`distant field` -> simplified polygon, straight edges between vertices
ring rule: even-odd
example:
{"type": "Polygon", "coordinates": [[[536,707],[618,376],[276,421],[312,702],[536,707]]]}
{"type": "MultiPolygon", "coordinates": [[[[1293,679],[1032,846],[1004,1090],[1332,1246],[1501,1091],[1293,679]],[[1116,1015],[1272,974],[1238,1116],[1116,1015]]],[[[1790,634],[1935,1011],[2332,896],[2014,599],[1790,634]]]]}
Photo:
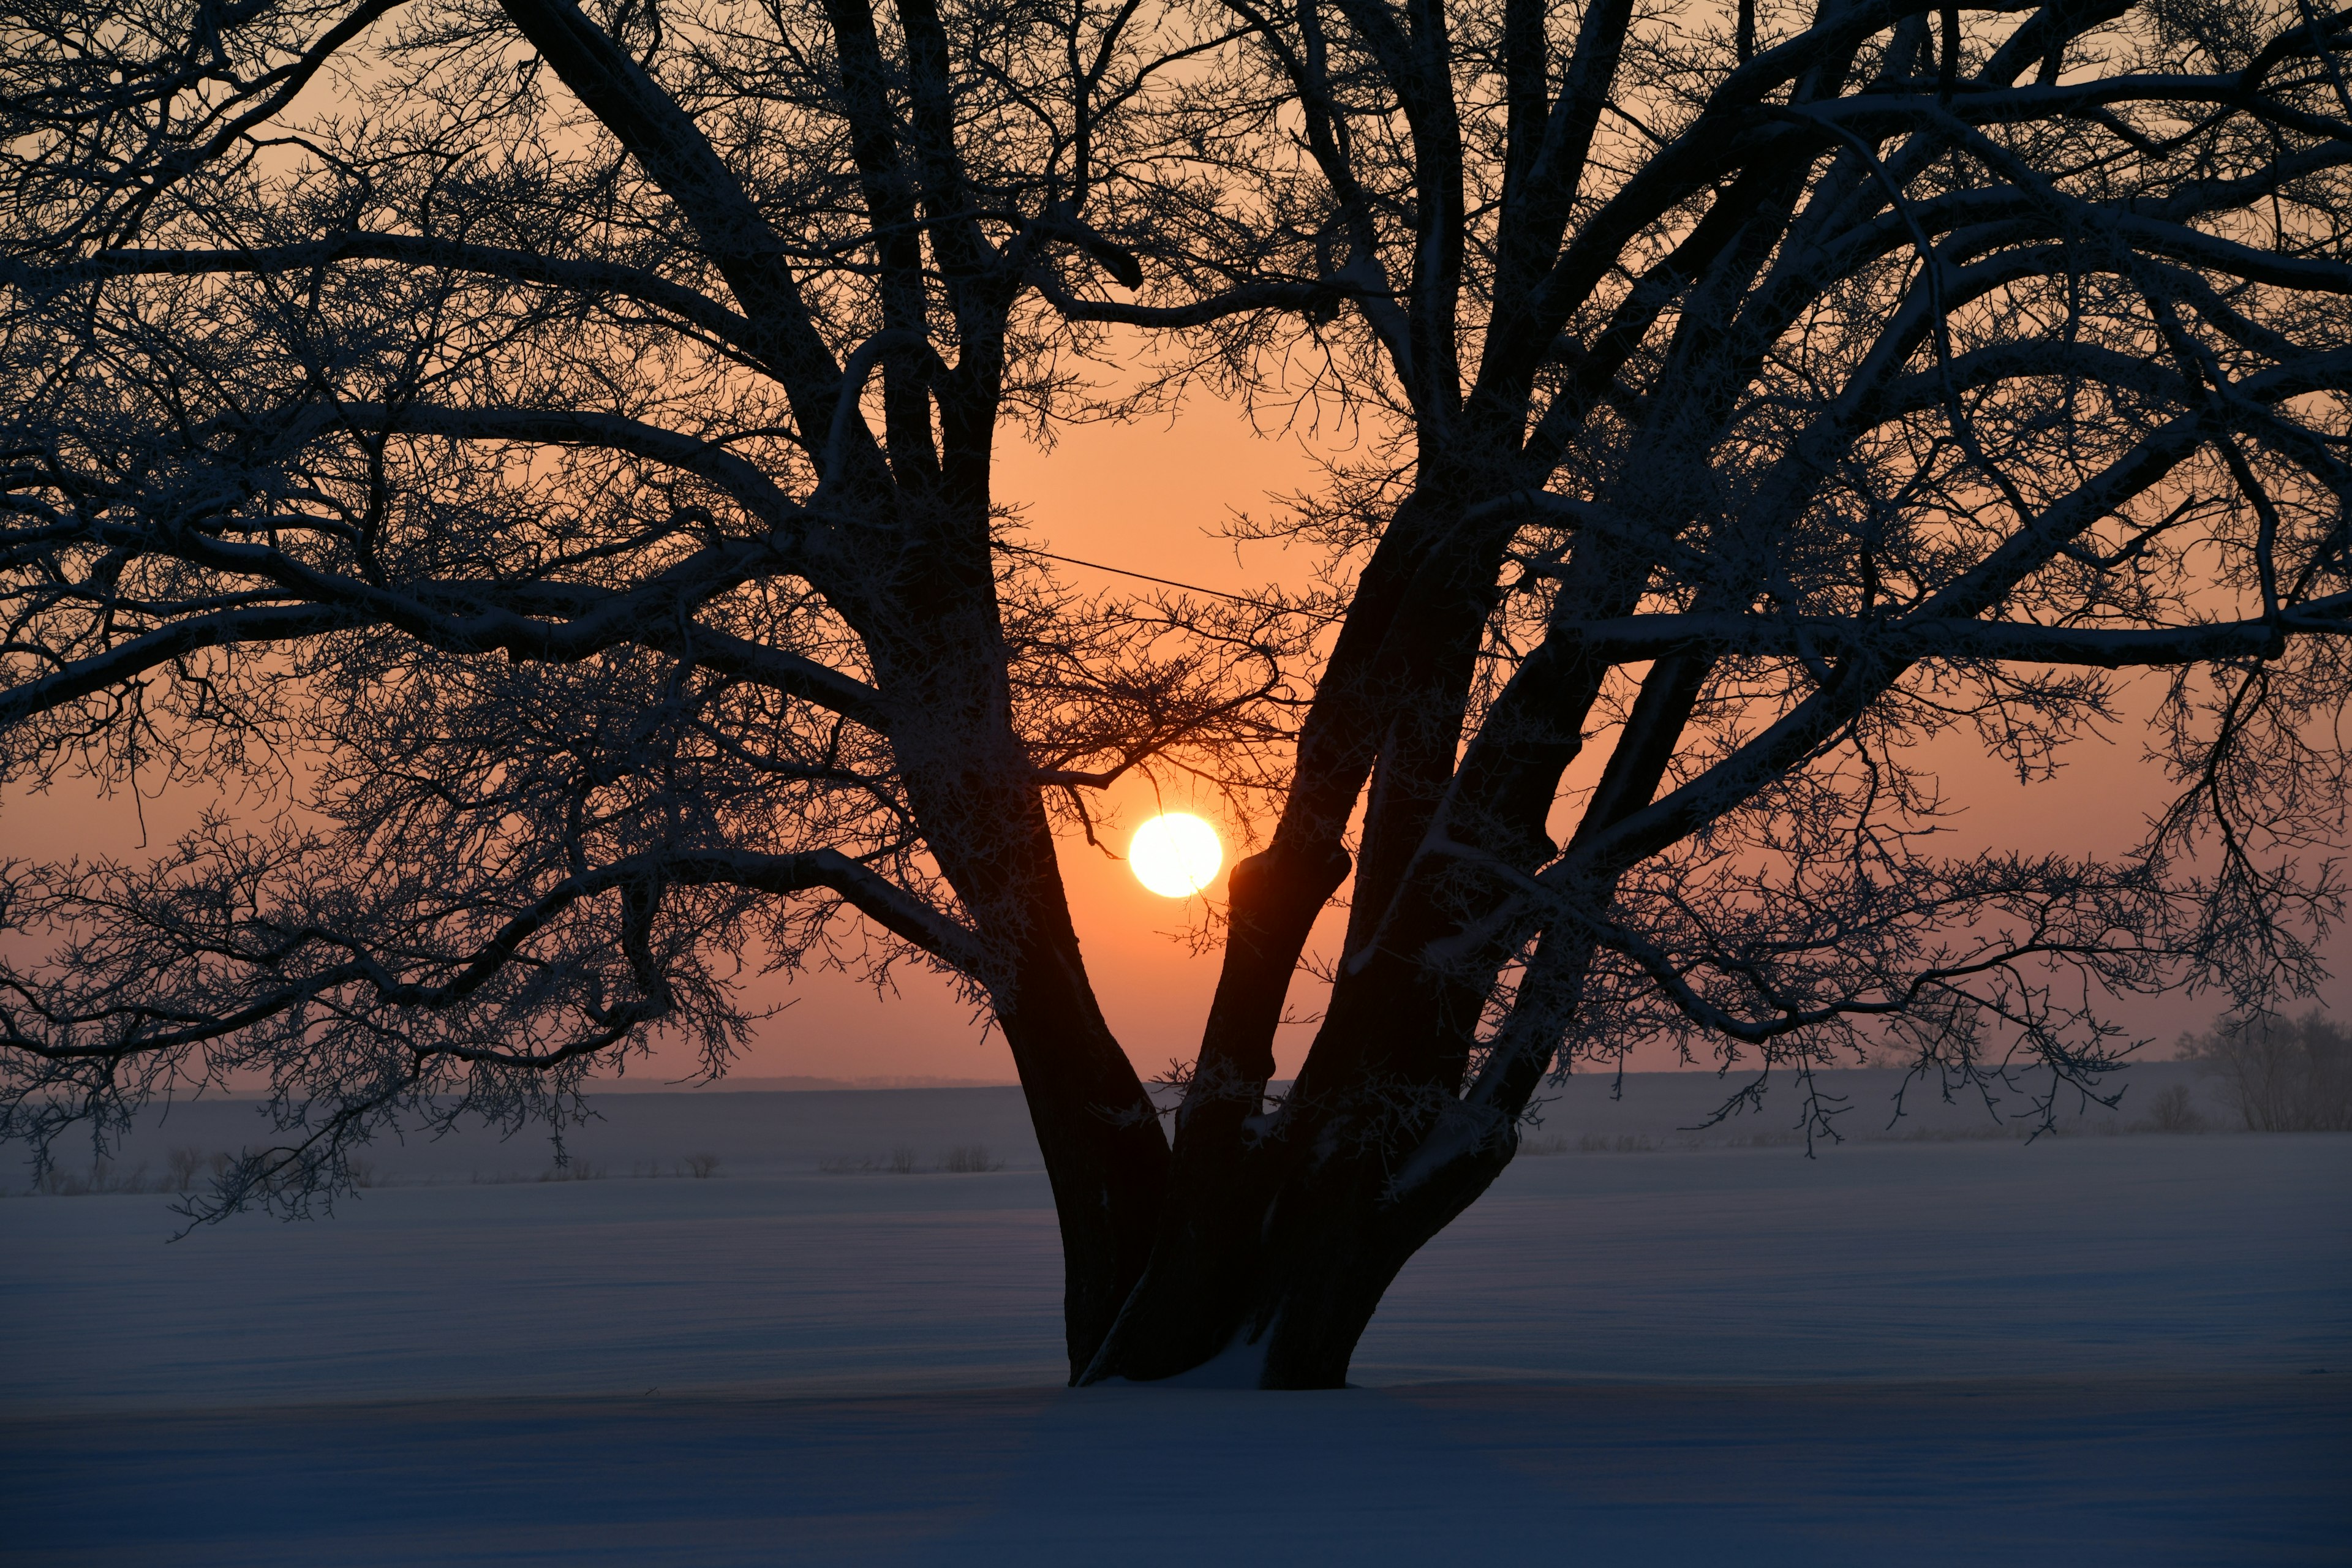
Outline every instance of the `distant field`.
{"type": "MultiPolygon", "coordinates": [[[[1014,1171],[1042,1168],[1018,1088],[985,1087],[804,1091],[601,1092],[591,1099],[595,1119],[565,1131],[565,1151],[580,1166],[568,1173],[614,1177],[678,1173],[695,1154],[710,1155],[725,1175],[776,1175],[863,1164],[887,1171],[900,1153],[919,1171],[950,1163],[954,1151],[980,1148],[1014,1171]]],[[[1796,1086],[1779,1081],[1760,1110],[1706,1125],[1738,1081],[1698,1072],[1578,1077],[1546,1090],[1524,1145],[1532,1155],[1802,1145],[1803,1107],[1796,1086]]],[[[1817,1074],[1817,1089],[1845,1141],[2019,1139],[2031,1131],[2036,1080],[2021,1076],[2016,1089],[1990,1104],[1975,1094],[1947,1101],[1914,1084],[1895,1114],[1905,1075],[1892,1069],[1850,1069],[1817,1074]]],[[[383,1184],[518,1182],[556,1173],[552,1145],[543,1127],[506,1138],[475,1127],[440,1137],[382,1138],[362,1152],[373,1181],[383,1184]]],[[[149,1110],[133,1134],[110,1154],[103,1175],[116,1186],[152,1186],[165,1181],[175,1148],[208,1155],[268,1139],[269,1127],[254,1100],[206,1099],[149,1110]]],[[[2149,1062],[2114,1076],[2105,1087],[2124,1096],[2113,1110],[2063,1093],[2058,1125],[2065,1135],[2103,1135],[2145,1129],[2154,1099],[2173,1085],[2184,1086],[2206,1127],[2225,1131],[2232,1121],[2208,1079],[2185,1063],[2149,1062]]],[[[87,1184],[94,1173],[87,1145],[60,1144],[63,1175],[87,1184]]],[[[30,1176],[0,1149],[0,1192],[26,1193],[30,1176]]]]}
{"type": "MultiPolygon", "coordinates": [[[[1408,1267],[1364,1340],[1350,1394],[1265,1396],[1181,1388],[1061,1390],[1058,1248],[1046,1184],[1003,1092],[633,1097],[577,1145],[584,1160],[671,1160],[707,1144],[722,1161],[713,1179],[474,1182],[462,1174],[517,1145],[425,1146],[406,1176],[307,1225],[246,1216],[173,1243],[163,1196],[12,1197],[0,1209],[0,1563],[1450,1563],[1489,1552],[1578,1563],[2342,1563],[2352,1522],[2352,1136],[2324,1134],[1860,1139],[1808,1159],[1787,1146],[1528,1159],[1408,1267]],[[824,1157],[982,1144],[1012,1156],[1002,1171],[822,1173],[824,1157]]],[[[1550,1120],[1613,1141],[1686,1114],[1662,1094],[1645,1124],[1550,1120]]]]}

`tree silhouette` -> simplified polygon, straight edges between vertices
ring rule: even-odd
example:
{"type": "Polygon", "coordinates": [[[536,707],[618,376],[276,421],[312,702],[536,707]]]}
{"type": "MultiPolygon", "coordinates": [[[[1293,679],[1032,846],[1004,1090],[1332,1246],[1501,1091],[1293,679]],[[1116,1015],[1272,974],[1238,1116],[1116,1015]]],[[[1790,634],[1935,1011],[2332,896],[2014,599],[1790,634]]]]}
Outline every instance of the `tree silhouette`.
{"type": "Polygon", "coordinates": [[[350,1149],[394,1118],[565,1116],[592,1062],[682,1030],[720,1067],[751,1024],[731,984],[740,958],[928,963],[957,977],[1003,1030],[1060,1211],[1072,1378],[1170,1376],[1227,1354],[1266,1386],[1333,1385],[1396,1269],[1492,1183],[1547,1072],[1661,1036],[1763,1075],[1897,1041],[1948,1090],[2036,1067],[2043,1107],[2117,1059],[2100,990],[2221,986],[2241,1005],[2309,986],[2338,891],[2352,546],[2346,516],[2347,17],[2284,5],[2091,0],[1968,11],[1874,0],[1811,13],[1348,0],[1174,5],[759,4],[290,5],[32,12],[5,71],[5,754],[11,780],[242,777],[277,804],[208,823],[152,864],[9,862],[5,924],[56,945],[0,973],[7,1135],[115,1125],[165,1087],[266,1071],[289,1138],[226,1172],[199,1213],[347,1185],[350,1149]],[[1085,384],[1123,331],[1157,343],[1139,401],[1202,374],[1359,419],[1375,440],[1277,527],[1323,551],[1328,592],[1297,601],[1081,600],[1004,534],[990,471],[1000,427],[1124,407],[1085,384]],[[1217,997],[1170,1140],[1094,1000],[1053,851],[1120,775],[1189,768],[1275,823],[1232,876],[1217,997]],[[1958,729],[2033,777],[2115,709],[2114,670],[2167,670],[2151,749],[2179,787],[2131,856],[1940,855],[1926,742],[1958,729]],[[1344,895],[1348,929],[1307,1065],[1273,1103],[1271,1040],[1319,910],[1344,895]]]}

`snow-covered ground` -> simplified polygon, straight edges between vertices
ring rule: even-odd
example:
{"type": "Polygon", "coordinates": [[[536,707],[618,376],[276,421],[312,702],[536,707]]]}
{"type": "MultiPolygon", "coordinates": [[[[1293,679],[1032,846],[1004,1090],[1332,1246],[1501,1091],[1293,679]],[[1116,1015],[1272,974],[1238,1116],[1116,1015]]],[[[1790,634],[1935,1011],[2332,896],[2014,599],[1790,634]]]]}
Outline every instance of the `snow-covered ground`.
{"type": "MultiPolygon", "coordinates": [[[[20,1563],[1455,1563],[1503,1550],[1571,1563],[2352,1562],[2352,1137],[2225,1134],[1854,1142],[1809,1161],[1789,1147],[1673,1149],[1683,1110],[1661,1099],[1612,1132],[1569,1105],[1547,1126],[1570,1152],[1527,1160],[1406,1269],[1361,1346],[1353,1392],[1272,1396],[1202,1390],[1059,1388],[1058,1261],[1047,1193],[1011,1097],[995,1090],[615,1097],[575,1148],[605,1180],[495,1182],[545,1167],[544,1147],[460,1141],[384,1152],[384,1184],[311,1225],[246,1217],[166,1246],[174,1221],[154,1194],[0,1200],[0,1562],[20,1563]],[[1008,1163],[992,1173],[824,1174],[814,1167],[913,1150],[920,1165],[983,1142],[1008,1163]],[[625,1177],[709,1150],[722,1162],[714,1179],[625,1177]],[[1575,1152],[1623,1136],[1660,1152],[1575,1152]]],[[[251,1107],[181,1106],[153,1148],[234,1143],[251,1107]]]]}
{"type": "MultiPolygon", "coordinates": [[[[951,1151],[984,1149],[1013,1170],[1041,1168],[1018,1088],[990,1088],[785,1091],[599,1092],[593,1120],[566,1130],[565,1151],[590,1173],[613,1177],[675,1171],[698,1152],[714,1157],[730,1175],[807,1173],[829,1164],[887,1163],[899,1152],[919,1166],[939,1164],[951,1151]]],[[[1708,1124],[1738,1082],[1699,1072],[1580,1076],[1547,1089],[1526,1146],[1533,1152],[1783,1146],[1803,1142],[1801,1093],[1784,1077],[1758,1109],[1708,1124]]],[[[1820,1099],[1841,1139],[1859,1142],[2023,1138],[2032,1126],[2036,1080],[2021,1079],[1992,1101],[1970,1092],[1944,1100],[1929,1089],[1910,1085],[1895,1114],[1906,1075],[1894,1069],[1852,1069],[1818,1074],[1820,1099]]],[[[59,1143],[60,1175],[68,1181],[150,1187],[165,1178],[173,1149],[210,1154],[276,1139],[258,1102],[210,1098],[152,1110],[98,1172],[87,1147],[59,1143]]],[[[542,1127],[509,1138],[474,1126],[438,1137],[380,1138],[363,1152],[375,1181],[398,1184],[530,1181],[554,1171],[553,1147],[542,1127]]],[[[2056,1105],[2061,1131],[2091,1136],[2144,1127],[2158,1096],[2176,1086],[2189,1092],[2190,1110],[2211,1129],[2235,1121],[2216,1097],[2214,1080],[2184,1062],[2148,1062],[2107,1080],[2122,1100],[2112,1109],[2062,1092],[2056,1105]]],[[[26,1173],[0,1150],[0,1193],[26,1190],[26,1173]]],[[[631,1079],[629,1090],[666,1088],[631,1079]]]]}

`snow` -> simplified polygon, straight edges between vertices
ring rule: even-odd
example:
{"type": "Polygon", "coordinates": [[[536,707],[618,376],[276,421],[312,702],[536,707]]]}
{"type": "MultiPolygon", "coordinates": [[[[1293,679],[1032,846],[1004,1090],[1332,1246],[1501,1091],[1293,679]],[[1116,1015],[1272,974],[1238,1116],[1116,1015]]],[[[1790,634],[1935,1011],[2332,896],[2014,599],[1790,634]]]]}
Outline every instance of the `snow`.
{"type": "MultiPolygon", "coordinates": [[[[2343,1563],[2352,1532],[2352,1137],[2231,1134],[1853,1142],[1809,1162],[1789,1147],[1528,1157],[1406,1269],[1361,1345],[1355,1391],[1275,1396],[1203,1387],[1061,1389],[1058,1251],[1045,1185],[1010,1098],[991,1089],[606,1098],[593,1161],[622,1171],[719,1152],[719,1178],[473,1183],[473,1173],[542,1168],[543,1148],[463,1140],[386,1152],[387,1184],[308,1225],[247,1216],[177,1243],[157,1194],[0,1199],[0,1563],[68,1563],[1453,1562],[1503,1550],[1574,1563],[2343,1563]],[[1010,1162],[992,1173],[819,1174],[818,1160],[987,1142],[1010,1162]]],[[[228,1138],[250,1106],[181,1106],[157,1145],[228,1138]]],[[[1684,1113],[1662,1090],[1643,1135],[1665,1142],[1684,1113]]]]}
{"type": "MultiPolygon", "coordinates": [[[[565,1131],[568,1154],[614,1176],[648,1164],[668,1170],[694,1152],[713,1153],[731,1175],[808,1173],[826,1163],[874,1159],[906,1146],[921,1163],[936,1163],[949,1148],[983,1145],[1014,1170],[1042,1168],[1017,1087],[661,1093],[672,1086],[637,1081],[633,1091],[596,1094],[592,1120],[565,1131]]],[[[1759,1110],[1704,1125],[1739,1081],[1697,1071],[1580,1076],[1547,1090],[1529,1146],[1554,1149],[1628,1141],[1663,1149],[1801,1144],[1799,1097],[1784,1079],[1759,1110]]],[[[1993,1108],[1969,1095],[1945,1102],[1926,1088],[1912,1087],[1898,1121],[1892,1113],[1905,1075],[1894,1069],[1855,1069],[1818,1075],[1842,1139],[1855,1142],[2025,1136],[2035,1084],[2023,1079],[1993,1108]]],[[[404,1183],[528,1181],[550,1171],[553,1151],[542,1129],[506,1138],[471,1127],[444,1136],[378,1140],[363,1152],[380,1178],[404,1183]]],[[[257,1101],[215,1098],[178,1103],[151,1113],[112,1157],[115,1173],[161,1175],[171,1148],[233,1149],[275,1138],[257,1101]]],[[[2147,1062],[2109,1081],[2124,1097],[2115,1110],[2061,1096],[2061,1130],[2086,1133],[2126,1129],[2146,1119],[2147,1104],[2168,1086],[2185,1085],[2208,1124],[2225,1127],[2232,1120],[2215,1098],[2215,1081],[2186,1063],[2147,1062]]],[[[60,1159],[79,1172],[88,1167],[88,1149],[60,1143],[60,1159]]],[[[0,1163],[0,1191],[9,1185],[7,1166],[0,1163]]]]}

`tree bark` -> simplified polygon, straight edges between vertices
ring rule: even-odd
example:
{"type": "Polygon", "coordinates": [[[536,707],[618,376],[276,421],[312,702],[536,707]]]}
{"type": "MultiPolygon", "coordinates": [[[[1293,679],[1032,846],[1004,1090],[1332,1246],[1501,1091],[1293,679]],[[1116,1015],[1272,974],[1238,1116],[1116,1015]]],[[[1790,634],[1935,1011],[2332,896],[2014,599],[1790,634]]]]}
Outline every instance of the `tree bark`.
{"type": "Polygon", "coordinates": [[[1187,1166],[1181,1139],[1170,1208],[1189,1216],[1187,1223],[1162,1226],[1160,1244],[1103,1347],[1077,1381],[1156,1381],[1205,1370],[1213,1377],[1271,1390],[1344,1387],[1354,1350],[1397,1274],[1416,1251],[1474,1202],[1508,1163],[1517,1144],[1516,1131],[1506,1119],[1488,1136],[1463,1135],[1444,1158],[1413,1155],[1431,1141],[1401,1134],[1387,1107],[1360,1107],[1271,1134],[1210,1190],[1182,1190],[1187,1166]]]}

